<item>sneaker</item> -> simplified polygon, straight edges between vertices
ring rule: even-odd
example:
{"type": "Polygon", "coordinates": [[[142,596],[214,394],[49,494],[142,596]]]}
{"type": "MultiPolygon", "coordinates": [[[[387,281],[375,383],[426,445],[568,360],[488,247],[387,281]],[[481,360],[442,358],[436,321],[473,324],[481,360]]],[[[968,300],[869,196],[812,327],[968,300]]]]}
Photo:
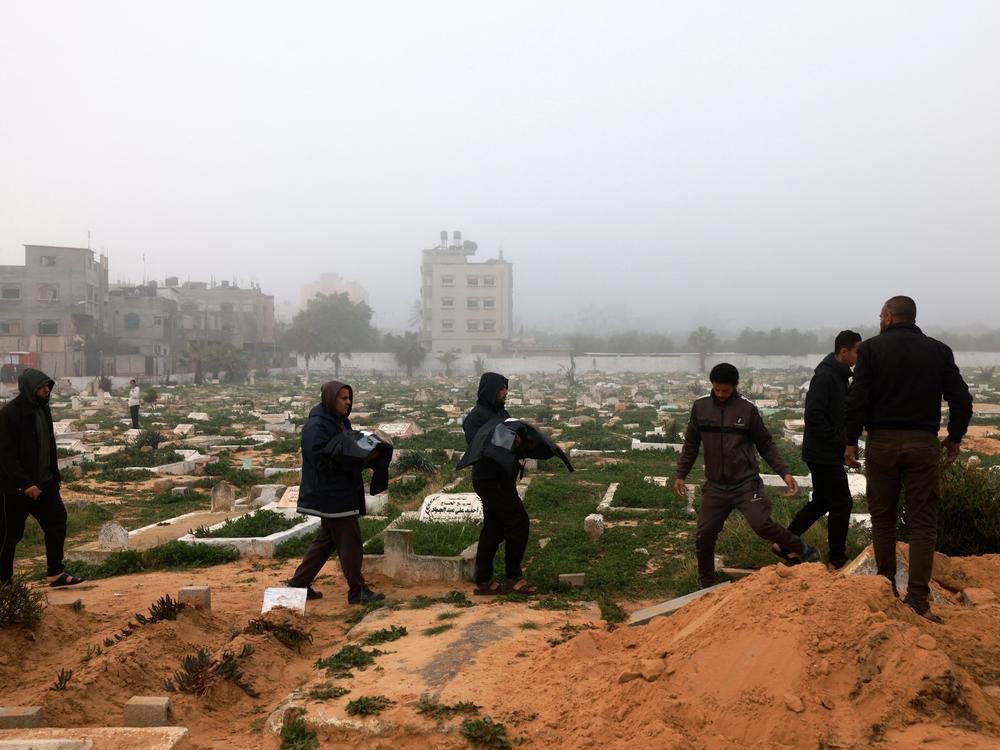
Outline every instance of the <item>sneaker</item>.
{"type": "Polygon", "coordinates": [[[943,624],[943,619],[939,616],[931,612],[929,603],[919,601],[912,597],[908,594],[903,600],[903,603],[910,607],[916,614],[928,620],[937,624],[943,624]]]}
{"type": "Polygon", "coordinates": [[[311,585],[307,587],[307,600],[314,600],[323,598],[323,593],[315,590],[311,585]]]}
{"type": "Polygon", "coordinates": [[[804,549],[800,560],[805,563],[821,562],[821,556],[818,550],[810,545],[804,543],[804,549]]]}
{"type": "Polygon", "coordinates": [[[381,601],[385,599],[385,595],[380,593],[375,592],[366,586],[360,593],[348,596],[348,604],[359,604],[366,605],[370,603],[381,601]]]}

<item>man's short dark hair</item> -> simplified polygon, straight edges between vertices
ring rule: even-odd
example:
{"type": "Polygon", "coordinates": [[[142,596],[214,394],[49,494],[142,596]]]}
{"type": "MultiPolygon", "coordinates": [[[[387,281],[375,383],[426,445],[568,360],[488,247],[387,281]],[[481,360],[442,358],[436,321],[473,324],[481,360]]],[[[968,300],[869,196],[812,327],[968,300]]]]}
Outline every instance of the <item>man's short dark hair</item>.
{"type": "Polygon", "coordinates": [[[739,382],[739,373],[737,369],[734,365],[727,363],[719,363],[712,368],[709,375],[710,381],[715,384],[731,385],[736,386],[739,382]]]}
{"type": "Polygon", "coordinates": [[[898,320],[904,322],[910,322],[915,321],[917,312],[915,300],[907,296],[897,295],[887,300],[884,305],[885,310],[891,314],[898,320]]]}
{"type": "Polygon", "coordinates": [[[857,332],[850,330],[843,330],[836,336],[834,346],[834,353],[838,353],[843,349],[852,349],[858,342],[862,341],[862,336],[857,332]]]}

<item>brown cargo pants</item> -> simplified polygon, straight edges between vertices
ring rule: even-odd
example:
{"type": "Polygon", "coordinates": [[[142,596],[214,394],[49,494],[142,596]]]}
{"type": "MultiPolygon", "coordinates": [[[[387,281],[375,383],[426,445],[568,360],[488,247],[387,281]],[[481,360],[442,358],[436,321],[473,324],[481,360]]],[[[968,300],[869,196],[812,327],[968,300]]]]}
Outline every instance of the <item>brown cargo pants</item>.
{"type": "Polygon", "coordinates": [[[729,515],[734,509],[742,513],[753,531],[759,536],[780,546],[784,552],[793,552],[800,555],[804,554],[805,546],[801,539],[773,519],[771,504],[767,497],[760,479],[757,478],[735,489],[722,489],[706,483],[703,489],[701,504],[698,517],[695,544],[699,575],[702,588],[715,584],[715,548],[717,539],[729,515]]]}
{"type": "Polygon", "coordinates": [[[939,480],[941,447],[936,434],[917,430],[874,430],[869,433],[865,450],[866,458],[867,494],[873,534],[873,545],[878,574],[894,582],[896,571],[896,530],[901,488],[905,490],[906,520],[910,530],[908,595],[918,602],[927,603],[937,531],[938,511],[940,500],[939,480]]]}

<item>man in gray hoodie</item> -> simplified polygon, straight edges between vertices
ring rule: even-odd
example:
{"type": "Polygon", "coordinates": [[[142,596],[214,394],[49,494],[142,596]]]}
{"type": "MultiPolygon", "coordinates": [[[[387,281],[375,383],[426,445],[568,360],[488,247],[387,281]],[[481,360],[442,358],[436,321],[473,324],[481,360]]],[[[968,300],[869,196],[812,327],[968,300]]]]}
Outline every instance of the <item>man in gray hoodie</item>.
{"type": "Polygon", "coordinates": [[[59,492],[60,476],[51,414],[48,403],[54,381],[39,370],[28,368],[21,375],[18,382],[19,394],[0,410],[0,490],[2,497],[0,504],[0,585],[12,579],[16,545],[23,538],[25,523],[29,515],[34,516],[44,532],[47,562],[47,581],[54,587],[79,584],[83,580],[66,573],[63,564],[63,551],[66,534],[67,514],[59,492]]]}

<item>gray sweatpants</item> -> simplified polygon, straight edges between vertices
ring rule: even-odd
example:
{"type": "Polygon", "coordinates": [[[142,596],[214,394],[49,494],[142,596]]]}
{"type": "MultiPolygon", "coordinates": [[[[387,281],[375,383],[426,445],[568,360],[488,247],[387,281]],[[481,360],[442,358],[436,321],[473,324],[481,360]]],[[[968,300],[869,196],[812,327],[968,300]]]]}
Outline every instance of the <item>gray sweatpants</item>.
{"type": "Polygon", "coordinates": [[[735,509],[742,513],[753,531],[759,536],[771,542],[776,542],[784,552],[793,552],[800,555],[804,554],[804,544],[801,539],[776,522],[772,516],[772,506],[765,493],[760,478],[733,489],[723,489],[707,483],[703,488],[701,505],[698,517],[695,543],[700,582],[704,588],[715,584],[715,544],[729,515],[735,509]]]}

